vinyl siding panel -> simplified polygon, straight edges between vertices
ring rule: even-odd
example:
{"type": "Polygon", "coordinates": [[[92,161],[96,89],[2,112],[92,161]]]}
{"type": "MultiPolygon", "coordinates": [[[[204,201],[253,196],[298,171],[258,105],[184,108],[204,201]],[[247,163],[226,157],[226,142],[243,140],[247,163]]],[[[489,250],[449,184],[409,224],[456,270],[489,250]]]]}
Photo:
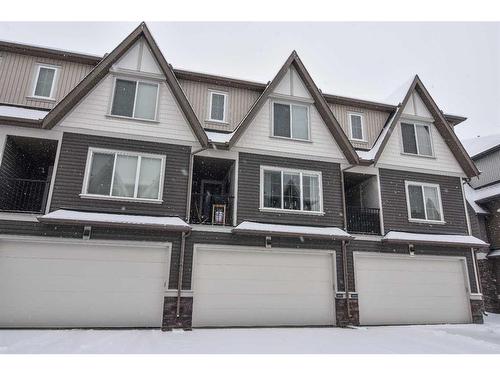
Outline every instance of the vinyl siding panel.
{"type": "Polygon", "coordinates": [[[110,109],[113,92],[114,78],[112,74],[108,74],[56,127],[66,131],[73,129],[82,129],[100,132],[107,132],[122,135],[137,136],[166,139],[191,143],[197,142],[195,136],[170,90],[164,81],[160,84],[159,101],[157,122],[136,120],[127,118],[121,118],[108,116],[110,109]]]}
{"type": "Polygon", "coordinates": [[[276,157],[245,153],[239,153],[237,224],[247,220],[268,223],[273,223],[303,225],[311,225],[343,227],[343,211],[341,177],[340,165],[335,163],[276,157]],[[312,215],[308,214],[263,212],[259,211],[260,201],[260,165],[315,171],[322,172],[323,198],[323,205],[324,215],[312,215]]]}
{"type": "Polygon", "coordinates": [[[47,58],[4,52],[2,55],[2,60],[0,64],[0,102],[16,104],[44,108],[52,108],[59,101],[73,88],[78,84],[93,67],[89,65],[47,58]],[[55,91],[55,101],[41,100],[30,98],[33,93],[34,81],[37,71],[37,65],[39,63],[59,66],[59,68],[55,91]]]}
{"type": "Polygon", "coordinates": [[[386,233],[391,230],[425,233],[431,233],[468,234],[468,229],[465,214],[460,178],[441,175],[436,175],[408,172],[396,170],[379,169],[380,179],[384,227],[386,233]],[[441,194],[445,224],[434,224],[409,222],[408,215],[405,188],[405,181],[410,181],[439,184],[441,194]]]}
{"type": "Polygon", "coordinates": [[[381,131],[387,121],[390,114],[389,112],[379,111],[368,109],[336,104],[329,103],[329,107],[340,124],[346,135],[350,138],[350,132],[349,113],[359,113],[363,115],[364,126],[366,142],[352,141],[351,142],[355,148],[369,149],[373,146],[381,131]]]}
{"type": "Polygon", "coordinates": [[[435,126],[431,123],[431,134],[434,152],[434,157],[423,157],[421,156],[402,154],[401,128],[399,122],[394,129],[384,149],[378,162],[379,167],[385,168],[405,170],[412,169],[428,173],[438,172],[441,174],[453,176],[466,176],[453,154],[439,133],[435,126]]]}
{"type": "Polygon", "coordinates": [[[186,217],[186,206],[190,152],[190,147],[160,143],[156,143],[105,137],[101,137],[72,133],[64,133],[61,148],[59,161],[51,204],[51,211],[62,208],[90,210],[101,212],[128,213],[133,214],[186,217]],[[91,147],[166,155],[165,179],[163,189],[163,204],[103,200],[82,198],[78,195],[82,192],[85,169],[89,147],[91,147]]]}
{"type": "Polygon", "coordinates": [[[258,91],[247,89],[223,86],[181,79],[179,82],[201,124],[207,129],[226,131],[233,131],[247,113],[258,98],[262,94],[258,91]],[[214,90],[228,93],[228,102],[226,111],[227,120],[227,124],[222,124],[215,122],[208,121],[209,117],[209,90],[214,90]]]}
{"type": "Polygon", "coordinates": [[[500,162],[500,150],[492,153],[484,156],[474,161],[474,162],[481,173],[478,177],[475,177],[471,179],[470,183],[473,188],[478,188],[483,186],[489,184],[500,181],[500,170],[499,166],[500,162]]]}
{"type": "Polygon", "coordinates": [[[309,105],[310,113],[310,137],[311,141],[301,141],[271,137],[271,128],[272,124],[271,115],[271,106],[272,100],[268,99],[257,114],[254,119],[236,143],[235,147],[246,152],[256,151],[274,153],[286,153],[288,157],[309,158],[313,157],[344,162],[345,158],[342,152],[313,104],[309,105]]]}

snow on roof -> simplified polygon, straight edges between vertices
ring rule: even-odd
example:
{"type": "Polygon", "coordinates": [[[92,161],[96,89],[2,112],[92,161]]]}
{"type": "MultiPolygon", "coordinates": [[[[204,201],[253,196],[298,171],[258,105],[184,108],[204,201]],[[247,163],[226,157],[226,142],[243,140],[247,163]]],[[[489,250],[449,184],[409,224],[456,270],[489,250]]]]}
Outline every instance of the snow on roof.
{"type": "Polygon", "coordinates": [[[314,227],[276,224],[270,224],[246,221],[244,221],[235,228],[233,229],[233,233],[248,234],[266,234],[271,235],[294,236],[315,237],[320,238],[350,239],[354,238],[346,232],[339,228],[333,227],[314,227]]]}
{"type": "Polygon", "coordinates": [[[89,212],[74,211],[61,209],[49,213],[37,218],[41,222],[60,222],[86,224],[102,224],[128,226],[137,226],[156,227],[159,229],[166,229],[183,231],[192,229],[189,225],[181,219],[177,217],[162,217],[116,214],[89,212]]]}
{"type": "Polygon", "coordinates": [[[500,145],[500,134],[489,134],[491,135],[480,136],[473,138],[465,139],[461,141],[463,145],[471,157],[473,157],[496,146],[500,145]]]}
{"type": "Polygon", "coordinates": [[[0,116],[6,117],[19,118],[33,120],[41,120],[48,114],[49,110],[42,110],[27,108],[13,106],[7,105],[0,105],[0,116]]]}
{"type": "Polygon", "coordinates": [[[488,258],[499,257],[500,257],[500,250],[494,250],[490,252],[487,256],[488,258]]]}
{"type": "Polygon", "coordinates": [[[483,247],[487,247],[490,245],[474,236],[462,235],[445,235],[433,234],[413,233],[405,232],[391,231],[382,238],[382,242],[405,243],[424,243],[447,244],[452,244],[458,246],[483,247]]]}
{"type": "Polygon", "coordinates": [[[476,203],[475,198],[475,190],[468,184],[464,184],[464,190],[465,196],[467,201],[477,214],[488,214],[489,212],[484,209],[479,205],[476,203]]]}
{"type": "Polygon", "coordinates": [[[211,131],[205,130],[207,136],[211,142],[220,143],[228,143],[233,135],[234,133],[235,132],[228,133],[224,133],[211,131]]]}
{"type": "Polygon", "coordinates": [[[372,148],[370,150],[366,151],[357,150],[357,153],[360,158],[366,160],[373,160],[375,157],[377,153],[380,148],[383,141],[386,137],[388,132],[391,127],[393,121],[398,111],[398,108],[392,115],[386,125],[382,130],[380,134],[372,148]]]}
{"type": "Polygon", "coordinates": [[[475,202],[478,202],[500,195],[500,182],[496,183],[496,184],[474,190],[473,193],[473,198],[475,202]]]}

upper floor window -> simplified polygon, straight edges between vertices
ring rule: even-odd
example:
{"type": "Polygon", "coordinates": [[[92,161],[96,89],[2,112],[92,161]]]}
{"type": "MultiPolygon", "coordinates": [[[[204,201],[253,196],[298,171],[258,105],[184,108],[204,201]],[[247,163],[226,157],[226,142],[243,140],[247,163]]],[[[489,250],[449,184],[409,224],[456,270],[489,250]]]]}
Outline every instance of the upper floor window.
{"type": "Polygon", "coordinates": [[[52,99],[54,98],[55,90],[55,84],[58,68],[53,66],[45,65],[38,65],[36,74],[35,78],[35,82],[33,92],[33,96],[41,98],[52,99]]]}
{"type": "Polygon", "coordinates": [[[365,136],[363,126],[363,116],[362,114],[354,113],[350,113],[349,115],[350,133],[351,139],[354,140],[365,141],[365,136]]]}
{"type": "Polygon", "coordinates": [[[432,142],[431,137],[431,130],[429,125],[423,124],[419,124],[402,122],[401,125],[403,152],[407,154],[410,154],[426,156],[433,156],[432,142]]]}
{"type": "Polygon", "coordinates": [[[139,119],[152,120],[156,120],[157,105],[159,85],[158,83],[154,83],[135,80],[116,78],[111,113],[112,115],[128,117],[139,119]]]}
{"type": "Polygon", "coordinates": [[[274,167],[261,167],[261,209],[287,210],[293,212],[301,212],[322,213],[323,209],[322,204],[322,185],[321,172],[305,171],[278,168],[274,167]]]}
{"type": "Polygon", "coordinates": [[[227,97],[228,97],[227,93],[220,92],[216,91],[210,91],[210,113],[209,120],[213,121],[222,122],[226,122],[226,117],[227,97]]]}
{"type": "Polygon", "coordinates": [[[281,102],[273,102],[273,136],[302,140],[310,140],[309,123],[309,107],[304,105],[280,103],[281,102]]]}
{"type": "Polygon", "coordinates": [[[405,185],[406,189],[406,195],[408,210],[408,215],[410,220],[423,221],[443,222],[443,214],[441,198],[439,185],[406,181],[405,185]]]}
{"type": "Polygon", "coordinates": [[[90,149],[84,185],[83,194],[93,196],[126,199],[132,199],[158,201],[162,200],[162,185],[165,160],[165,156],[98,149],[90,149]]]}

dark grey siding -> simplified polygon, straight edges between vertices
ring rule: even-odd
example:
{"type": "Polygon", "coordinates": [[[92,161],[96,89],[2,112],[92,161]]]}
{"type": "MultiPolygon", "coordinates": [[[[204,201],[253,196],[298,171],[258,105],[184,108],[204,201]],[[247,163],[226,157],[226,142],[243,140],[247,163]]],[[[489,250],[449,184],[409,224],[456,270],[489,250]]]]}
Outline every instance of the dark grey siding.
{"type": "Polygon", "coordinates": [[[476,237],[481,239],[486,242],[490,242],[489,241],[486,230],[486,219],[485,215],[478,215],[471,206],[467,202],[467,207],[471,225],[471,234],[476,237]]]}
{"type": "Polygon", "coordinates": [[[190,152],[190,148],[185,146],[106,137],[71,133],[64,133],[61,148],[51,205],[51,211],[61,208],[82,209],[103,212],[114,212],[152,215],[175,216],[186,217],[186,206],[190,152]],[[163,204],[88,199],[80,197],[89,147],[96,147],[110,149],[166,155],[166,161],[163,200],[163,204]]]}
{"type": "Polygon", "coordinates": [[[237,224],[245,220],[272,223],[303,225],[313,225],[343,227],[343,213],[341,175],[340,164],[308,160],[278,157],[245,153],[239,153],[238,195],[237,224]],[[304,214],[260,212],[259,208],[260,204],[260,165],[318,171],[322,172],[323,198],[324,216],[304,214]]]}
{"type": "MultiPolygon", "coordinates": [[[[184,262],[183,289],[191,289],[191,282],[193,259],[193,244],[211,244],[241,246],[252,246],[261,248],[265,248],[265,236],[236,235],[229,233],[201,232],[193,231],[186,241],[186,245],[184,262]]],[[[302,239],[297,238],[277,237],[272,236],[272,248],[303,249],[326,250],[332,250],[336,252],[337,282],[341,281],[342,277],[342,269],[341,246],[339,241],[320,240],[302,239]]],[[[339,285],[339,290],[341,290],[342,285],[339,285]]]]}
{"type": "MultiPolygon", "coordinates": [[[[355,280],[353,256],[353,251],[358,251],[375,252],[393,254],[408,254],[408,249],[406,245],[383,244],[377,241],[367,241],[355,240],[349,243],[347,254],[348,262],[348,275],[349,291],[355,291],[355,280]]],[[[474,271],[474,267],[470,249],[464,248],[453,248],[442,246],[414,245],[415,256],[421,255],[438,256],[458,256],[466,258],[467,268],[469,278],[470,286],[472,293],[478,293],[474,271]]]]}
{"type": "Polygon", "coordinates": [[[492,249],[500,249],[500,197],[493,200],[485,204],[485,205],[490,213],[490,215],[488,215],[486,227],[487,229],[487,235],[492,249]]]}
{"type": "Polygon", "coordinates": [[[380,169],[380,179],[384,227],[386,234],[389,230],[430,233],[468,234],[468,230],[461,187],[461,179],[458,177],[426,174],[395,170],[384,169],[380,169]],[[445,224],[434,224],[411,222],[408,219],[408,215],[405,188],[405,181],[410,181],[439,184],[441,194],[445,224]]]}

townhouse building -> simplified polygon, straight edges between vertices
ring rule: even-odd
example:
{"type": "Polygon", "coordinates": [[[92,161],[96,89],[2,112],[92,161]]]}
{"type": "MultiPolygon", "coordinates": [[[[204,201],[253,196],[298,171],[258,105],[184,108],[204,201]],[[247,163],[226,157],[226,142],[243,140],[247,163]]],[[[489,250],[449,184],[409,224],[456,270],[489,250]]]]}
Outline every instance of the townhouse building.
{"type": "Polygon", "coordinates": [[[325,326],[454,323],[481,323],[483,311],[476,252],[489,244],[473,234],[464,192],[464,181],[480,173],[452,129],[466,118],[442,113],[417,75],[395,103],[387,104],[321,93],[295,50],[268,84],[175,69],[166,60],[144,22],[107,55],[100,57],[12,43],[0,43],[0,211],[0,327],[152,327],[171,328],[251,326],[325,326]]]}
{"type": "Polygon", "coordinates": [[[481,287],[486,311],[496,313],[500,312],[500,210],[500,171],[498,167],[500,162],[500,134],[463,140],[464,144],[471,157],[481,172],[480,176],[472,178],[465,187],[465,192],[469,207],[473,235],[491,244],[489,248],[485,248],[477,253],[481,287]]]}

